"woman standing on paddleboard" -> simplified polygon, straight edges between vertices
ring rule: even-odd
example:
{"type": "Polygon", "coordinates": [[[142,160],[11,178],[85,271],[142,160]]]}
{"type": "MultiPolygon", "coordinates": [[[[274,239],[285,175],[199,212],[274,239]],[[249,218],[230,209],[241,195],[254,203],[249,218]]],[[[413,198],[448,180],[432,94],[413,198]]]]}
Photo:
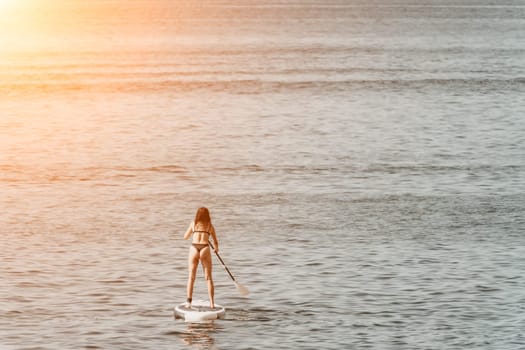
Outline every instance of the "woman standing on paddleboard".
{"type": "Polygon", "coordinates": [[[207,282],[208,291],[210,302],[210,307],[214,309],[214,286],[212,278],[212,264],[211,249],[209,243],[210,237],[213,238],[215,251],[218,252],[219,246],[214,227],[213,227],[208,209],[204,207],[200,207],[197,211],[195,218],[190,224],[184,235],[184,239],[186,240],[193,236],[189,252],[188,264],[189,270],[189,276],[187,286],[187,307],[191,306],[193,290],[197,268],[200,261],[204,269],[205,278],[207,282]]]}

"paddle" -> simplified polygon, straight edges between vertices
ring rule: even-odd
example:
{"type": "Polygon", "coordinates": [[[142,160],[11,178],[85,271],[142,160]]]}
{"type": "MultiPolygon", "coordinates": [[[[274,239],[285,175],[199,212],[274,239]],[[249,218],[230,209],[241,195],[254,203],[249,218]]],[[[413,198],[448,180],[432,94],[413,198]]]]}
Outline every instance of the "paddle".
{"type": "Polygon", "coordinates": [[[213,249],[219,260],[223,266],[226,270],[233,281],[237,289],[242,296],[245,296],[249,294],[249,293],[248,289],[237,282],[235,278],[230,271],[219,254],[215,249],[210,240],[209,244],[212,249],[213,249]]]}

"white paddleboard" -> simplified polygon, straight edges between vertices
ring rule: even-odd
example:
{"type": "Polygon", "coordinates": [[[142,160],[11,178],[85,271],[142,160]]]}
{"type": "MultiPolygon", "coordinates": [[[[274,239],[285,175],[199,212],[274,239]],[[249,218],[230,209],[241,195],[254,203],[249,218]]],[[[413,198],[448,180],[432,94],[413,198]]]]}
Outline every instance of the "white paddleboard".
{"type": "Polygon", "coordinates": [[[194,322],[209,321],[217,319],[221,319],[225,317],[225,308],[219,305],[215,304],[215,306],[212,310],[209,306],[209,302],[207,301],[198,300],[193,302],[190,308],[186,307],[186,303],[178,304],[174,309],[174,314],[176,319],[182,319],[187,322],[194,322]]]}

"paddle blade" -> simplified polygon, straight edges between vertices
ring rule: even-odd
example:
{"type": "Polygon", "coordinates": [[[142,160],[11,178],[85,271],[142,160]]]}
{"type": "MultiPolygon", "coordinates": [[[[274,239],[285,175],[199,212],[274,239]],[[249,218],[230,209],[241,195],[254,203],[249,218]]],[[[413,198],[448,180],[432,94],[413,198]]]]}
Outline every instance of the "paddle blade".
{"type": "Polygon", "coordinates": [[[242,296],[247,296],[249,293],[248,289],[245,287],[241,285],[237,282],[234,282],[236,286],[237,289],[242,296]]]}

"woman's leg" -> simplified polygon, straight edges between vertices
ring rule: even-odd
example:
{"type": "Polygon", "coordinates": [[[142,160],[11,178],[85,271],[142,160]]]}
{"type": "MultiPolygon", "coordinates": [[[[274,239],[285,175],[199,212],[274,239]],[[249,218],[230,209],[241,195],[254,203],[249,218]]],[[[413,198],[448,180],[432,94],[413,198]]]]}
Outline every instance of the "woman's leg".
{"type": "Polygon", "coordinates": [[[212,263],[211,250],[209,245],[201,250],[200,255],[200,259],[204,269],[205,278],[207,282],[208,291],[209,295],[210,303],[210,307],[214,309],[214,286],[212,278],[212,263]]]}
{"type": "Polygon", "coordinates": [[[189,273],[187,285],[187,300],[191,305],[194,284],[199,260],[199,253],[195,247],[191,246],[190,247],[189,252],[188,263],[188,267],[189,273]]]}

